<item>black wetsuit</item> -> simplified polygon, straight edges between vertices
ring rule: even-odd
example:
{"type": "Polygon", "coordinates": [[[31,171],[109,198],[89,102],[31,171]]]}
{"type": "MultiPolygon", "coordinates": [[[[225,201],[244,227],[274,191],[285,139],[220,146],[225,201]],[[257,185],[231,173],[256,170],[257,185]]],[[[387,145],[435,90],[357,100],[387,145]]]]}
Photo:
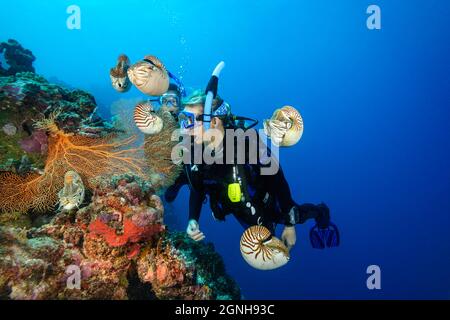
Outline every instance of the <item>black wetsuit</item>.
{"type": "MultiPolygon", "coordinates": [[[[244,228],[254,225],[265,225],[273,234],[276,224],[291,225],[304,222],[313,217],[319,225],[326,227],[329,222],[329,211],[326,205],[303,204],[299,205],[292,199],[291,192],[280,165],[276,175],[261,175],[261,169],[268,166],[263,164],[258,157],[257,164],[251,164],[246,153],[245,164],[199,164],[195,165],[185,164],[183,172],[172,187],[167,190],[166,200],[173,200],[181,186],[187,183],[190,187],[189,208],[189,219],[199,220],[203,203],[208,195],[210,206],[214,216],[217,220],[225,220],[226,215],[233,214],[244,228]],[[238,175],[242,181],[243,201],[233,203],[228,196],[228,185],[234,182],[233,170],[237,170],[238,175]]],[[[267,151],[267,155],[270,156],[270,149],[264,145],[267,151]]],[[[226,155],[226,147],[223,151],[226,155]]]]}

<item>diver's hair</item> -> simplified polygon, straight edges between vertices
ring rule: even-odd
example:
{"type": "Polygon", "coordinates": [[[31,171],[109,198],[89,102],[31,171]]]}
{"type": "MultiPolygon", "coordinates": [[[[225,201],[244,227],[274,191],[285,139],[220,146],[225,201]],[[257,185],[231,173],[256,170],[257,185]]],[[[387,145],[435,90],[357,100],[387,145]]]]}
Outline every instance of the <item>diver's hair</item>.
{"type": "MultiPolygon", "coordinates": [[[[182,101],[183,107],[191,105],[196,105],[200,104],[204,106],[204,104],[206,100],[206,95],[203,90],[199,89],[192,92],[192,94],[182,101]]],[[[212,104],[212,108],[211,112],[213,112],[220,106],[218,102],[222,100],[221,99],[219,95],[217,95],[212,104]]]]}
{"type": "Polygon", "coordinates": [[[167,92],[171,91],[176,92],[176,94],[180,97],[181,97],[181,93],[179,88],[176,84],[170,83],[167,92]]]}

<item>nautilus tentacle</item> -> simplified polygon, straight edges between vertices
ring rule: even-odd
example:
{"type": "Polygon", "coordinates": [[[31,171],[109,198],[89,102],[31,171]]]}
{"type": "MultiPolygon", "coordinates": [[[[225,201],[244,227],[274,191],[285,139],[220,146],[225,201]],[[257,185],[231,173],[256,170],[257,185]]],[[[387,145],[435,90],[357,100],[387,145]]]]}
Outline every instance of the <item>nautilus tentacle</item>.
{"type": "Polygon", "coordinates": [[[152,62],[145,61],[141,61],[131,66],[128,70],[128,76],[131,82],[142,92],[148,95],[157,96],[164,94],[168,90],[169,84],[169,78],[168,73],[165,67],[161,61],[157,58],[153,56],[146,56],[145,59],[152,62]]]}
{"type": "Polygon", "coordinates": [[[140,103],[136,105],[134,113],[134,120],[136,125],[143,133],[152,135],[161,132],[163,125],[163,121],[160,117],[156,115],[151,104],[149,103],[140,103]]]}
{"type": "Polygon", "coordinates": [[[242,236],[240,242],[240,247],[241,253],[245,261],[254,268],[261,270],[270,270],[278,268],[286,264],[289,260],[289,252],[285,245],[277,238],[272,236],[269,230],[263,226],[252,226],[245,231],[242,236]]]}
{"type": "Polygon", "coordinates": [[[270,120],[265,120],[263,124],[266,135],[271,138],[274,144],[281,146],[291,146],[295,145],[299,141],[302,136],[303,132],[303,120],[300,114],[294,107],[290,106],[284,106],[283,108],[275,110],[270,120]]]}

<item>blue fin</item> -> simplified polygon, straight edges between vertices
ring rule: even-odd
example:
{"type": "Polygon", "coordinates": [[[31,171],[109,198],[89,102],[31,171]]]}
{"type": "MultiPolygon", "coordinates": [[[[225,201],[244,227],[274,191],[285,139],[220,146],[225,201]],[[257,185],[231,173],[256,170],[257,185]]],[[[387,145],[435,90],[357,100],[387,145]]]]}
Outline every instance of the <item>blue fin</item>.
{"type": "Polygon", "coordinates": [[[339,246],[340,242],[340,236],[339,231],[336,225],[330,222],[329,226],[326,228],[320,228],[316,225],[310,229],[310,239],[312,247],[318,249],[323,249],[326,247],[330,248],[339,246]]]}

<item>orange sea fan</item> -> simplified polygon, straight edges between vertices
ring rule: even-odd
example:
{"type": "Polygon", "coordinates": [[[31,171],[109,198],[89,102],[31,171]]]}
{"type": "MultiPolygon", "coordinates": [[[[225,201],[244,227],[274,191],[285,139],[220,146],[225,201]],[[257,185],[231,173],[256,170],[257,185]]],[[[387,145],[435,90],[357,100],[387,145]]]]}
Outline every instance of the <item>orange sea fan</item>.
{"type": "Polygon", "coordinates": [[[172,150],[178,142],[172,140],[172,134],[177,128],[177,124],[169,112],[158,110],[157,115],[163,119],[164,126],[160,133],[153,135],[145,135],[144,150],[147,165],[151,172],[160,176],[162,181],[154,186],[164,188],[173,184],[178,176],[182,168],[181,166],[174,163],[171,158],[172,150]]]}
{"type": "MultiPolygon", "coordinates": [[[[92,138],[68,134],[56,129],[53,122],[46,120],[46,126],[50,134],[48,145],[48,154],[43,175],[33,173],[26,176],[22,176],[11,173],[0,173],[0,213],[16,211],[25,212],[31,209],[40,212],[50,209],[57,203],[57,193],[63,186],[65,173],[70,170],[76,171],[82,177],[83,181],[88,187],[92,188],[93,179],[101,176],[114,174],[131,173],[142,176],[144,171],[145,163],[139,155],[143,151],[138,148],[124,148],[134,141],[134,137],[115,142],[112,136],[104,138],[92,138]]],[[[41,122],[40,127],[44,126],[41,122]]]]}

